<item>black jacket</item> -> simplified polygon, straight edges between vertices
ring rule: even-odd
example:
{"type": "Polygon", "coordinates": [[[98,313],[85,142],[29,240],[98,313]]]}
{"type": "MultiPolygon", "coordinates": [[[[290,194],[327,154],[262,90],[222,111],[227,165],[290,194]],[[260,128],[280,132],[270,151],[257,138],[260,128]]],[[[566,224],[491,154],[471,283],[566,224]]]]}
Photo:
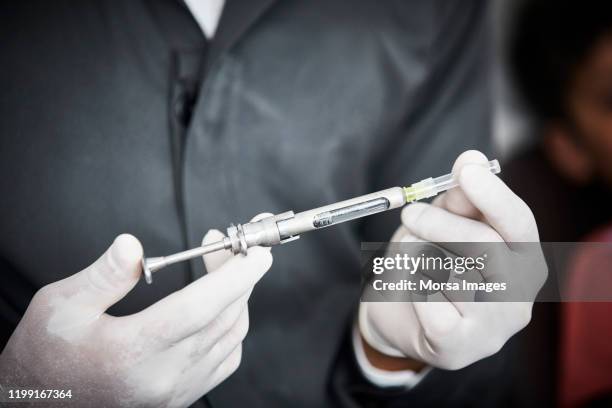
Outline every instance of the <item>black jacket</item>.
{"type": "MultiPolygon", "coordinates": [[[[232,222],[243,222],[259,212],[298,211],[447,172],[458,153],[474,147],[489,152],[486,10],[485,1],[369,1],[361,0],[281,1],[228,1],[215,39],[208,45],[187,9],[179,1],[56,1],[4,2],[0,15],[0,308],[5,335],[12,331],[37,288],[79,271],[96,259],[120,232],[136,234],[148,255],[161,255],[199,244],[208,228],[224,228],[232,222]]],[[[433,371],[414,391],[382,391],[368,385],[355,368],[350,345],[344,341],[359,295],[359,247],[362,240],[386,240],[400,223],[397,212],[303,236],[299,241],[274,249],[274,266],[254,292],[250,302],[251,322],[240,370],[208,395],[214,406],[318,406],[361,403],[421,406],[467,406],[499,403],[500,385],[490,385],[504,371],[502,354],[458,372],[433,371]]],[[[120,315],[140,310],[204,273],[202,263],[193,261],[159,273],[153,286],[140,285],[109,312],[120,315]]]]}

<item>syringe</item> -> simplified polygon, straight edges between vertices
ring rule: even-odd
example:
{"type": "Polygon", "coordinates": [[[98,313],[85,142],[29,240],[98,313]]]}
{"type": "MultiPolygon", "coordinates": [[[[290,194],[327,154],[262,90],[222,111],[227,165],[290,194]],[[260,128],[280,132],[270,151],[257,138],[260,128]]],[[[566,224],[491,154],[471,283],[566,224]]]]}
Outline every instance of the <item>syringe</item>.
{"type": "MultiPolygon", "coordinates": [[[[300,234],[401,207],[408,203],[431,197],[450,189],[458,186],[457,179],[451,173],[438,177],[425,179],[408,187],[394,187],[321,207],[297,213],[290,211],[264,218],[260,220],[243,224],[231,225],[227,230],[227,237],[215,242],[164,257],[143,258],[142,263],[143,272],[147,283],[152,283],[152,273],[169,265],[188,260],[205,254],[222,250],[229,250],[234,254],[246,254],[249,247],[256,246],[272,246],[289,242],[299,238],[300,234]]],[[[501,170],[498,160],[491,160],[487,165],[492,174],[498,174],[501,170]]]]}

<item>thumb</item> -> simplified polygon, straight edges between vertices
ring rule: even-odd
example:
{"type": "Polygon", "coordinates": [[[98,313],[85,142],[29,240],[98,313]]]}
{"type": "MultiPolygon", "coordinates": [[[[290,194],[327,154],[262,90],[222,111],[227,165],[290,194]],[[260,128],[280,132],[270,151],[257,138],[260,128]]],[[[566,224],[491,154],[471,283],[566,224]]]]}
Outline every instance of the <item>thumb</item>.
{"type": "Polygon", "coordinates": [[[126,233],[118,236],[104,254],[90,266],[66,280],[72,290],[80,295],[74,297],[82,304],[103,312],[121,299],[133,288],[140,279],[141,271],[141,260],[143,256],[142,244],[133,236],[126,233]]]}
{"type": "Polygon", "coordinates": [[[506,242],[530,242],[539,241],[537,226],[533,214],[525,202],[521,199],[498,177],[492,174],[481,166],[466,165],[462,169],[458,181],[469,200],[477,207],[491,227],[493,227],[506,242]]]}
{"type": "MultiPolygon", "coordinates": [[[[453,188],[443,194],[435,199],[433,204],[446,210],[458,215],[470,218],[477,219],[481,216],[479,209],[474,205],[461,188],[453,188]]],[[[464,152],[458,156],[453,166],[452,173],[458,178],[463,166],[473,164],[488,164],[488,159],[484,154],[476,150],[470,150],[464,152]]]]}

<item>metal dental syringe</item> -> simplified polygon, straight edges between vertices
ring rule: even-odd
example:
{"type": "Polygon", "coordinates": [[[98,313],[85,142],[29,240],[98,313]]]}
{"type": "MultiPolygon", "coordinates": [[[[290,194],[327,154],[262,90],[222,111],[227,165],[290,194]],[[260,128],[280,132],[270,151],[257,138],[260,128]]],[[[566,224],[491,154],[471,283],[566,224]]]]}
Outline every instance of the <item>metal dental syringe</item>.
{"type": "MultiPolygon", "coordinates": [[[[188,260],[205,254],[222,250],[229,250],[234,254],[246,254],[249,247],[256,246],[271,246],[285,243],[298,239],[301,233],[319,229],[355,219],[401,207],[408,203],[434,196],[459,185],[451,173],[435,178],[428,178],[413,184],[409,187],[395,187],[294,214],[293,210],[245,224],[231,225],[227,230],[227,237],[215,242],[164,257],[143,258],[142,263],[143,272],[147,283],[152,283],[152,273],[169,265],[188,260]]],[[[493,160],[488,163],[488,168],[494,175],[501,171],[500,166],[497,160],[493,160]]]]}

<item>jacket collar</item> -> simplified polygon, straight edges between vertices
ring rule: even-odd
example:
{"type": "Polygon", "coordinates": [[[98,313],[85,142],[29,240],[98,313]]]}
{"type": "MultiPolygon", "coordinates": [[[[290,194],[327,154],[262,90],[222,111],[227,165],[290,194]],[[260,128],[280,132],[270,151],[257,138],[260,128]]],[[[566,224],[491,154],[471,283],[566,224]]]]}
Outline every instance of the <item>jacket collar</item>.
{"type": "Polygon", "coordinates": [[[211,41],[205,68],[205,74],[220,56],[235,45],[240,39],[269,8],[274,3],[279,0],[226,0],[220,19],[215,37],[211,41]]]}

